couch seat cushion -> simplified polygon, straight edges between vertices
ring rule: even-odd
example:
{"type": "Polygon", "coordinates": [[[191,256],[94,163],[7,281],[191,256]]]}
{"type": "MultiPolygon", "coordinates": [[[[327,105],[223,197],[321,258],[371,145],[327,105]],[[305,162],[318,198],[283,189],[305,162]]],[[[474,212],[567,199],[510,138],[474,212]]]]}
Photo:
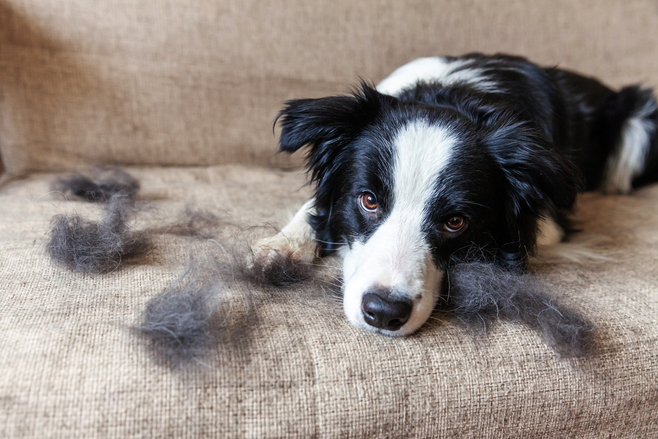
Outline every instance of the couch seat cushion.
{"type": "MultiPolygon", "coordinates": [[[[4,437],[477,437],[589,438],[654,437],[658,430],[658,186],[643,189],[628,197],[583,196],[580,202],[583,233],[574,240],[605,242],[606,260],[587,258],[579,264],[566,259],[540,262],[534,267],[553,293],[586,314],[598,328],[600,351],[586,359],[560,359],[533,331],[519,324],[503,322],[488,327],[485,334],[474,333],[447,315],[438,314],[415,335],[398,340],[360,331],[348,325],[327,281],[335,272],[335,259],[319,270],[318,279],[297,287],[267,292],[252,291],[254,323],[233,346],[215,346],[204,362],[174,369],[150,356],[147,343],[133,331],[148,300],[171,285],[183,271],[190,254],[215,246],[218,241],[159,234],[149,254],[104,276],[74,273],[52,263],[46,253],[49,223],[54,214],[75,212],[96,217],[100,207],[77,201],[67,201],[48,191],[53,174],[37,174],[6,184],[0,191],[0,434],[4,437]]],[[[187,206],[208,210],[244,227],[269,223],[280,227],[310,194],[303,174],[236,165],[204,168],[142,168],[129,170],[141,180],[140,202],[144,209],[131,224],[135,231],[169,223],[187,206]]],[[[233,295],[247,294],[248,284],[226,282],[233,295]]]]}

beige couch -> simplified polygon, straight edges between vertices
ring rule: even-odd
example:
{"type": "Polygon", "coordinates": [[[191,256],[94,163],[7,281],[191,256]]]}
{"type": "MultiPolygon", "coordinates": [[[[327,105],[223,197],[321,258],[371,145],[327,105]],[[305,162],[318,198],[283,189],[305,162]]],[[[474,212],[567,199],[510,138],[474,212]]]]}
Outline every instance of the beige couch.
{"type": "Polygon", "coordinates": [[[530,328],[503,321],[477,336],[446,315],[439,315],[414,336],[395,340],[357,330],[343,319],[340,305],[323,297],[326,285],[318,282],[260,297],[254,312],[258,317],[247,342],[236,348],[217,349],[204,364],[175,371],[154,360],[133,330],[147,301],[172,283],[182,271],[190,251],[190,238],[162,234],[146,259],[105,275],[81,275],[52,264],[45,252],[50,219],[61,212],[97,216],[98,206],[60,199],[48,191],[54,173],[94,164],[125,164],[143,183],[139,198],[159,215],[138,216],[132,227],[142,230],[190,205],[220,213],[241,224],[283,223],[308,195],[298,159],[275,154],[276,143],[271,124],[283,100],[344,92],[361,77],[377,81],[401,64],[418,56],[500,51],[526,55],[539,62],[585,71],[617,86],[638,81],[658,86],[658,4],[652,0],[627,1],[607,0],[381,1],[161,0],[0,0],[0,151],[4,170],[0,195],[0,437],[256,437],[393,437],[658,438],[658,186],[645,188],[628,197],[583,196],[579,204],[584,231],[578,240],[606,242],[607,260],[537,262],[536,269],[552,291],[593,319],[601,341],[598,354],[581,360],[560,360],[530,328]]]}

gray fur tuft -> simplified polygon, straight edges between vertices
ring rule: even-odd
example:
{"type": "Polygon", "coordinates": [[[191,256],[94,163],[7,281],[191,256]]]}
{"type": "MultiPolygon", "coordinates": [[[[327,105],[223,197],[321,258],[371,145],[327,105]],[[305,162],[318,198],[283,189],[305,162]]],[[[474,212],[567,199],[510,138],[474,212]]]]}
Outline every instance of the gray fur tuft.
{"type": "Polygon", "coordinates": [[[582,316],[573,310],[560,304],[553,298],[546,294],[540,282],[532,274],[511,272],[492,263],[471,262],[455,264],[449,271],[449,286],[448,299],[452,305],[454,314],[463,321],[475,327],[497,318],[522,322],[541,333],[547,344],[563,357],[580,357],[589,354],[593,347],[593,325],[582,316]]]}
{"type": "Polygon", "coordinates": [[[64,195],[78,197],[91,202],[106,202],[115,197],[132,198],[136,195],[140,188],[138,180],[121,168],[96,168],[92,177],[77,173],[67,178],[60,178],[55,180],[51,186],[54,191],[62,192],[64,195]]]}
{"type": "Polygon", "coordinates": [[[84,273],[101,274],[116,270],[123,260],[142,254],[148,248],[149,238],[142,232],[135,232],[128,229],[126,225],[126,217],[129,211],[122,197],[114,197],[105,207],[105,211],[100,222],[89,221],[77,215],[56,215],[51,222],[50,239],[48,246],[48,253],[54,261],[72,270],[84,273]]]}
{"type": "Polygon", "coordinates": [[[220,309],[218,306],[222,292],[222,284],[215,278],[201,280],[189,269],[168,289],[149,300],[143,313],[142,322],[138,329],[145,336],[150,339],[152,352],[171,366],[182,366],[194,360],[200,361],[205,355],[212,343],[218,329],[217,325],[213,325],[214,318],[220,309]]]}

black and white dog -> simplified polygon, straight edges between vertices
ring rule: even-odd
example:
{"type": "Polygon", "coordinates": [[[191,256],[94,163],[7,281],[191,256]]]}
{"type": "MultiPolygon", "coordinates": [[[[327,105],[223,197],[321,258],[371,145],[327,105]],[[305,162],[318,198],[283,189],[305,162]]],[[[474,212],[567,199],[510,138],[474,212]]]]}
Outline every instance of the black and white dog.
{"type": "Polygon", "coordinates": [[[599,188],[607,192],[627,193],[635,186],[658,179],[658,105],[649,90],[634,86],[615,92],[594,79],[560,69],[540,67],[518,56],[469,54],[465,56],[422,58],[400,67],[375,88],[364,85],[352,95],[288,101],[278,117],[281,125],[280,150],[291,153],[308,145],[308,166],[316,196],[307,202],[279,234],[257,244],[256,253],[266,259],[282,253],[307,262],[336,251],[343,258],[344,310],[349,322],[360,328],[394,336],[408,335],[425,323],[436,304],[445,274],[452,260],[466,258],[473,247],[479,248],[478,256],[513,270],[521,270],[538,243],[559,242],[568,226],[568,217],[579,191],[599,188]]]}

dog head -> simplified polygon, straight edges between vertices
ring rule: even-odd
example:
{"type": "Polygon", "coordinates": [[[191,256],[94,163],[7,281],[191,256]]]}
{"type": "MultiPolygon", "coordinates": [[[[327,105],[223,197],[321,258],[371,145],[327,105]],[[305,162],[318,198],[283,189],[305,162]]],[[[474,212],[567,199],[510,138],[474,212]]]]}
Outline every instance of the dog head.
{"type": "Polygon", "coordinates": [[[399,100],[364,85],[352,95],[288,101],[279,116],[281,124],[280,150],[290,153],[308,145],[308,168],[316,190],[316,214],[309,219],[325,252],[338,249],[343,255],[344,309],[348,320],[357,327],[389,335],[407,335],[418,329],[428,318],[437,302],[446,269],[453,257],[463,257],[475,246],[501,265],[516,268],[522,266],[535,244],[538,218],[555,209],[569,209],[574,203],[578,187],[578,173],[539,131],[504,109],[480,110],[399,100]]]}

